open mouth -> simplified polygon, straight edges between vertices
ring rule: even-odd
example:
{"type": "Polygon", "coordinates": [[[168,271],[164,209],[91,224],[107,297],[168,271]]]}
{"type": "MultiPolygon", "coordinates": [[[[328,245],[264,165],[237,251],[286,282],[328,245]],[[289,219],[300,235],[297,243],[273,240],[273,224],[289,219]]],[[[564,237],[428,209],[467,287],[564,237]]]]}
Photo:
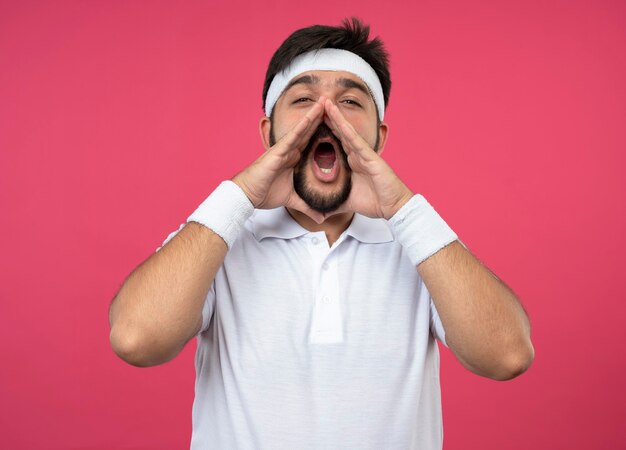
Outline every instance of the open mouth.
{"type": "Polygon", "coordinates": [[[333,142],[328,140],[318,142],[316,147],[314,148],[313,157],[316,164],[322,173],[330,176],[336,168],[337,158],[337,150],[333,142]]]}

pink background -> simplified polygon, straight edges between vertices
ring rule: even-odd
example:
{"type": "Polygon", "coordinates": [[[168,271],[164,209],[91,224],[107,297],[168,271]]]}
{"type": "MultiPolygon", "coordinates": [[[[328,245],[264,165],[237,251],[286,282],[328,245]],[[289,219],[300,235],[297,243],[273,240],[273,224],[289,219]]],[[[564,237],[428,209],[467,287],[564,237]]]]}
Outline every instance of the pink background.
{"type": "Polygon", "coordinates": [[[9,2],[0,3],[0,234],[3,240],[0,262],[0,447],[15,449],[187,449],[191,430],[195,341],[173,362],[142,370],[122,363],[109,349],[108,305],[127,273],[153,252],[222,179],[229,178],[263,151],[257,133],[263,75],[272,52],[293,29],[316,23],[336,24],[345,16],[356,15],[368,22],[390,49],[394,84],[387,119],[392,130],[384,157],[414,191],[424,193],[473,251],[520,295],[531,317],[536,358],[530,371],[506,384],[480,378],[464,370],[448,351],[442,351],[442,373],[445,449],[625,449],[624,343],[626,220],[624,171],[626,167],[626,4],[621,1],[422,1],[412,2],[287,1],[239,2],[218,2],[9,2]]]}

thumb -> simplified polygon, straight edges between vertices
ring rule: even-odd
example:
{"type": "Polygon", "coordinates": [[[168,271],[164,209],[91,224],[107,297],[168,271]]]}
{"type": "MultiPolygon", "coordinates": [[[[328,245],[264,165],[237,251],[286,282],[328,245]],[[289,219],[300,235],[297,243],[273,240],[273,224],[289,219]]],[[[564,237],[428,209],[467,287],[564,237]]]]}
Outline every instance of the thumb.
{"type": "Polygon", "coordinates": [[[318,224],[321,224],[325,219],[325,215],[313,209],[309,206],[296,194],[293,194],[285,206],[296,210],[304,214],[318,224]]]}

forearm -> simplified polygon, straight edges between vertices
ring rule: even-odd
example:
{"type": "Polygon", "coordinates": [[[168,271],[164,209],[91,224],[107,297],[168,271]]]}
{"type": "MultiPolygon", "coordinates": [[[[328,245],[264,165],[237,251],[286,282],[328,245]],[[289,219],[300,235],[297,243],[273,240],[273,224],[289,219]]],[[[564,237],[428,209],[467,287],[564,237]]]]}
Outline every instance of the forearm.
{"type": "Polygon", "coordinates": [[[531,342],[528,318],[514,293],[471,254],[458,240],[457,236],[422,196],[416,195],[389,218],[396,237],[405,249],[431,294],[446,333],[446,343],[464,365],[477,374],[496,379],[508,379],[520,374],[530,365],[534,354],[531,342]]]}
{"type": "Polygon", "coordinates": [[[124,360],[134,365],[147,366],[164,363],[178,354],[185,344],[199,331],[202,319],[202,307],[211,284],[226,255],[227,247],[223,239],[207,228],[191,221],[166,245],[133,271],[121,287],[110,308],[111,344],[115,352],[124,360]]]}
{"type": "Polygon", "coordinates": [[[442,249],[418,265],[417,269],[432,297],[446,332],[446,342],[458,358],[467,368],[480,375],[501,380],[512,378],[526,370],[532,361],[534,353],[530,338],[530,327],[528,318],[515,294],[456,240],[442,249]]]}

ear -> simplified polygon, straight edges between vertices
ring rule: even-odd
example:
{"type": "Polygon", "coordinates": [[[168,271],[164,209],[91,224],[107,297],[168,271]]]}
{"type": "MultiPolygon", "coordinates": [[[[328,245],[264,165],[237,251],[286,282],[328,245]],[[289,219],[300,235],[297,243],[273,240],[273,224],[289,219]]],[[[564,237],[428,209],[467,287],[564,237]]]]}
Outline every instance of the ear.
{"type": "Polygon", "coordinates": [[[259,127],[260,136],[264,147],[267,151],[271,148],[270,141],[271,119],[266,116],[263,116],[260,120],[259,127]]]}
{"type": "Polygon", "coordinates": [[[385,122],[381,122],[379,126],[379,143],[377,152],[379,156],[383,153],[387,139],[388,135],[389,127],[387,123],[385,122]]]}

